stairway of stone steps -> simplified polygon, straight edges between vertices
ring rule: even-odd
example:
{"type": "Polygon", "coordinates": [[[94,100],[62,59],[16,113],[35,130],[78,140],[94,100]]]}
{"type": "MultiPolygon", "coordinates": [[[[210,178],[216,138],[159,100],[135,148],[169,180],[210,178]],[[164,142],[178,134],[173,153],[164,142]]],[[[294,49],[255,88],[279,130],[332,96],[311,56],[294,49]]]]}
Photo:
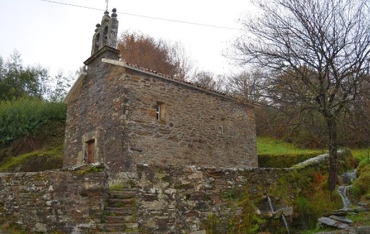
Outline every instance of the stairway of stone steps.
{"type": "Polygon", "coordinates": [[[138,224],[135,217],[136,215],[136,209],[135,205],[136,201],[136,189],[111,189],[110,192],[110,196],[107,201],[106,207],[104,213],[104,223],[101,224],[100,229],[102,231],[97,233],[123,234],[125,233],[134,234],[139,234],[138,229],[138,224]]]}

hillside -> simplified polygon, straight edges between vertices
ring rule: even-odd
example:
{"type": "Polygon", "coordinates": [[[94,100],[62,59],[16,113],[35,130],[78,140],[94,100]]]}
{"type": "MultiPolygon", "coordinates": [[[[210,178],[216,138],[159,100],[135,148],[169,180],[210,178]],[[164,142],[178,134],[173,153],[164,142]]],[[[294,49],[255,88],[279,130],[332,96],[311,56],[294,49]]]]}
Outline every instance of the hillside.
{"type": "Polygon", "coordinates": [[[62,167],[64,134],[65,124],[65,120],[49,120],[37,131],[33,134],[19,138],[6,147],[0,149],[0,172],[21,172],[40,171],[54,169],[62,167]]]}

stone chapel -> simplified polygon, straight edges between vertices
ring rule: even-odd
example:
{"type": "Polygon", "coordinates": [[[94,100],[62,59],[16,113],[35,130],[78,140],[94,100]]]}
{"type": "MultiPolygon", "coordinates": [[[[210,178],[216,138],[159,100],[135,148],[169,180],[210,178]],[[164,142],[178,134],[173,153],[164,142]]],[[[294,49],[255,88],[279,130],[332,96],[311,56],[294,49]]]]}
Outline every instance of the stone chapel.
{"type": "Polygon", "coordinates": [[[258,167],[256,143],[254,105],[250,103],[219,92],[184,81],[175,79],[141,67],[120,60],[120,51],[116,49],[118,28],[117,12],[114,8],[110,16],[106,10],[102,19],[101,24],[97,24],[92,42],[91,56],[84,62],[86,70],[82,72],[64,100],[68,104],[64,156],[64,167],[75,166],[99,162],[109,166],[111,181],[135,176],[136,164],[179,165],[192,165],[216,167],[258,167]]]}

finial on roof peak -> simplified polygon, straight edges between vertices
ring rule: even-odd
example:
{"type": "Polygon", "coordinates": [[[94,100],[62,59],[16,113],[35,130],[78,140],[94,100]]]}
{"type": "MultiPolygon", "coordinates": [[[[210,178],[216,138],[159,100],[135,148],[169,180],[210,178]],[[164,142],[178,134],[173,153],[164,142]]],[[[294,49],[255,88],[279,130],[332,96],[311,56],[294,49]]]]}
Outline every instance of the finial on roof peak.
{"type": "Polygon", "coordinates": [[[113,8],[112,11],[113,13],[110,15],[113,17],[117,17],[117,13],[115,12],[117,12],[116,8],[113,8]]]}
{"type": "Polygon", "coordinates": [[[96,24],[96,28],[95,31],[96,33],[99,29],[100,25],[101,26],[98,22],[98,24],[96,24]]]}

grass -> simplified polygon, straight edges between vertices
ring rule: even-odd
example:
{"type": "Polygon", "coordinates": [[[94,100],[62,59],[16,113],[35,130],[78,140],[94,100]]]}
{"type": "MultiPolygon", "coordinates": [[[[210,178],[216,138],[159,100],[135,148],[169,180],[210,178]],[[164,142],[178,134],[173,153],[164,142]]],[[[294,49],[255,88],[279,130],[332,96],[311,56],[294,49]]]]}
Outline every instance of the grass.
{"type": "Polygon", "coordinates": [[[123,189],[123,185],[119,184],[113,184],[109,186],[109,189],[115,190],[119,190],[123,189]]]}
{"type": "Polygon", "coordinates": [[[324,152],[324,150],[317,150],[305,149],[299,148],[290,143],[284,142],[283,140],[271,138],[269,137],[257,137],[257,149],[258,155],[264,154],[275,155],[282,155],[295,154],[293,155],[302,154],[310,154],[315,153],[320,154],[324,152]]]}
{"type": "Polygon", "coordinates": [[[366,148],[367,149],[357,149],[351,150],[353,156],[360,161],[359,166],[362,167],[370,164],[370,149],[366,148]]]}
{"type": "MultiPolygon", "coordinates": [[[[63,154],[63,145],[62,145],[50,150],[43,150],[35,151],[17,156],[10,159],[6,162],[4,164],[0,165],[0,171],[4,172],[7,171],[14,171],[15,168],[20,168],[29,167],[33,165],[34,163],[36,167],[41,167],[43,166],[48,167],[48,165],[40,165],[40,163],[49,164],[54,163],[58,163],[62,160],[63,154]]],[[[54,167],[50,164],[49,166],[53,167],[51,169],[54,167]]],[[[34,170],[37,171],[39,170],[34,170]]]]}

